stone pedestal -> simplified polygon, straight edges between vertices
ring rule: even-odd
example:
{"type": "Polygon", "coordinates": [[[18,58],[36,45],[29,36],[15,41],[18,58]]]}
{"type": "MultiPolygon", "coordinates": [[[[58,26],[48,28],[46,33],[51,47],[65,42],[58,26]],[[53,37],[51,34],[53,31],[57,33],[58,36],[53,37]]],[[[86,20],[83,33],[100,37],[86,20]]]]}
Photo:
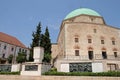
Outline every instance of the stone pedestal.
{"type": "Polygon", "coordinates": [[[34,62],[28,62],[23,64],[22,67],[21,75],[34,76],[41,76],[41,74],[47,71],[51,68],[51,65],[47,64],[43,64],[42,61],[44,54],[44,48],[40,47],[34,47],[34,53],[33,54],[34,62]]]}
{"type": "Polygon", "coordinates": [[[42,63],[42,61],[44,54],[44,48],[42,47],[34,47],[34,52],[33,56],[35,64],[36,63],[42,63]]]}
{"type": "Polygon", "coordinates": [[[41,74],[41,64],[37,63],[26,63],[22,65],[22,68],[21,75],[32,76],[40,76],[41,74]]]}

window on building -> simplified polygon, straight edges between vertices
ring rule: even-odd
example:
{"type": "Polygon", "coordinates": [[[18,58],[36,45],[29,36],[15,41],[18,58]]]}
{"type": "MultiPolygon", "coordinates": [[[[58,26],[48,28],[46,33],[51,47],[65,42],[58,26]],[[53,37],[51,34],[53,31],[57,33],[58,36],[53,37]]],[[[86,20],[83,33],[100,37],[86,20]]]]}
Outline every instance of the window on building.
{"type": "Polygon", "coordinates": [[[75,56],[79,56],[79,50],[75,50],[75,56]]]}
{"type": "Polygon", "coordinates": [[[106,51],[102,51],[102,55],[103,59],[107,59],[107,55],[106,51]]]}
{"type": "Polygon", "coordinates": [[[107,64],[108,69],[109,71],[113,71],[117,70],[117,65],[115,64],[107,64]]]}
{"type": "Polygon", "coordinates": [[[6,49],[6,44],[4,47],[5,51],[6,49]]]}
{"type": "Polygon", "coordinates": [[[115,45],[115,41],[112,41],[112,45],[115,45]]]}
{"type": "Polygon", "coordinates": [[[88,56],[91,61],[93,58],[93,51],[88,51],[88,56]]]}
{"type": "Polygon", "coordinates": [[[15,49],[12,47],[11,50],[12,51],[15,49]]]}
{"type": "Polygon", "coordinates": [[[104,44],[105,43],[104,40],[101,40],[101,44],[104,44]]]}
{"type": "Polygon", "coordinates": [[[27,53],[27,50],[25,50],[25,53],[27,53]]]}
{"type": "Polygon", "coordinates": [[[114,56],[117,57],[117,52],[114,52],[114,56]]]}
{"type": "Polygon", "coordinates": [[[93,33],[97,33],[97,30],[96,29],[92,30],[95,32],[93,33]]]}
{"type": "Polygon", "coordinates": [[[91,21],[95,20],[93,19],[95,18],[91,18],[91,21]]]}
{"type": "Polygon", "coordinates": [[[19,52],[21,52],[21,48],[19,48],[19,52]]]}
{"type": "Polygon", "coordinates": [[[78,38],[75,38],[75,41],[76,43],[80,41],[79,40],[78,38]]]}
{"type": "Polygon", "coordinates": [[[22,49],[22,52],[24,52],[24,49],[22,49]]]}
{"type": "Polygon", "coordinates": [[[88,43],[92,43],[92,39],[88,39],[88,43]]]}
{"type": "Polygon", "coordinates": [[[5,54],[4,55],[3,53],[2,58],[5,58],[5,54]]]}

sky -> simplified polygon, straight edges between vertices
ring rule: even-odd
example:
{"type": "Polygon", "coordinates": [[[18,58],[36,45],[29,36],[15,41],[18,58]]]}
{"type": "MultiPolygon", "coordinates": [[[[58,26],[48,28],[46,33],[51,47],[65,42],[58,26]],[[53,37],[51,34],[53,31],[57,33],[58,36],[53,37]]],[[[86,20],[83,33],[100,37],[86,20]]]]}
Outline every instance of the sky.
{"type": "Polygon", "coordinates": [[[36,31],[36,27],[40,21],[42,25],[42,33],[44,33],[46,26],[48,26],[50,37],[52,43],[56,43],[59,31],[60,26],[63,20],[67,15],[67,14],[76,9],[81,8],[89,8],[94,10],[100,14],[104,19],[107,25],[109,25],[120,28],[120,0],[0,0],[0,31],[15,37],[21,41],[22,43],[26,45],[26,47],[29,47],[32,41],[32,35],[33,31],[36,31]]]}

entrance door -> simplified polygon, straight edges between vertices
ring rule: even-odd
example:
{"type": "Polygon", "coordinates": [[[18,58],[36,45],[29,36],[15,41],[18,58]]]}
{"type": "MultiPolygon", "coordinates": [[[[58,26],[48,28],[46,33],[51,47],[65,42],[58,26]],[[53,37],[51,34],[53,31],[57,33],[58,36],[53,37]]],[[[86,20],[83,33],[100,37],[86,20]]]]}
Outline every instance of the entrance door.
{"type": "Polygon", "coordinates": [[[93,58],[93,51],[88,51],[88,56],[91,61],[93,58]]]}
{"type": "Polygon", "coordinates": [[[102,51],[102,55],[103,59],[107,59],[107,55],[106,51],[102,51]]]}

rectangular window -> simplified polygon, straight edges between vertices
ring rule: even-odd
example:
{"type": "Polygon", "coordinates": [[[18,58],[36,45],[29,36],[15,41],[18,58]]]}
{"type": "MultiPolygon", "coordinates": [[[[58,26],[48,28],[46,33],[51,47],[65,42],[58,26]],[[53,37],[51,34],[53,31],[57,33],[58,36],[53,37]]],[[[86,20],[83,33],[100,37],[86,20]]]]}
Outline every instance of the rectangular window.
{"type": "Polygon", "coordinates": [[[113,71],[117,70],[117,65],[115,64],[107,64],[107,66],[109,70],[109,71],[113,71]]]}
{"type": "Polygon", "coordinates": [[[101,44],[104,44],[104,40],[101,40],[101,44]]]}
{"type": "Polygon", "coordinates": [[[88,51],[88,56],[91,61],[93,58],[93,51],[88,51]]]}
{"type": "Polygon", "coordinates": [[[94,29],[94,33],[98,32],[96,31],[98,30],[94,29]]]}
{"type": "Polygon", "coordinates": [[[115,45],[115,41],[112,41],[112,45],[115,45]]]}
{"type": "Polygon", "coordinates": [[[27,50],[25,50],[25,53],[27,53],[27,50]]]}
{"type": "Polygon", "coordinates": [[[24,49],[22,49],[22,52],[24,52],[24,49]]]}
{"type": "Polygon", "coordinates": [[[12,51],[15,49],[12,47],[11,50],[12,51]]]}
{"type": "Polygon", "coordinates": [[[114,56],[117,57],[117,52],[114,52],[114,56]]]}
{"type": "Polygon", "coordinates": [[[80,41],[79,40],[78,38],[75,38],[75,41],[76,43],[80,41]]]}
{"type": "Polygon", "coordinates": [[[79,56],[79,50],[75,50],[75,56],[79,56]]]}
{"type": "Polygon", "coordinates": [[[90,39],[88,39],[88,43],[92,43],[92,40],[90,39]]]}
{"type": "Polygon", "coordinates": [[[19,52],[21,52],[21,48],[19,48],[19,52]]]}
{"type": "Polygon", "coordinates": [[[2,58],[5,58],[5,54],[4,55],[3,53],[2,58]]]}
{"type": "Polygon", "coordinates": [[[107,53],[104,51],[102,51],[102,55],[103,59],[107,59],[107,53]]]}
{"type": "Polygon", "coordinates": [[[6,49],[6,44],[4,47],[5,51],[6,49]]]}

